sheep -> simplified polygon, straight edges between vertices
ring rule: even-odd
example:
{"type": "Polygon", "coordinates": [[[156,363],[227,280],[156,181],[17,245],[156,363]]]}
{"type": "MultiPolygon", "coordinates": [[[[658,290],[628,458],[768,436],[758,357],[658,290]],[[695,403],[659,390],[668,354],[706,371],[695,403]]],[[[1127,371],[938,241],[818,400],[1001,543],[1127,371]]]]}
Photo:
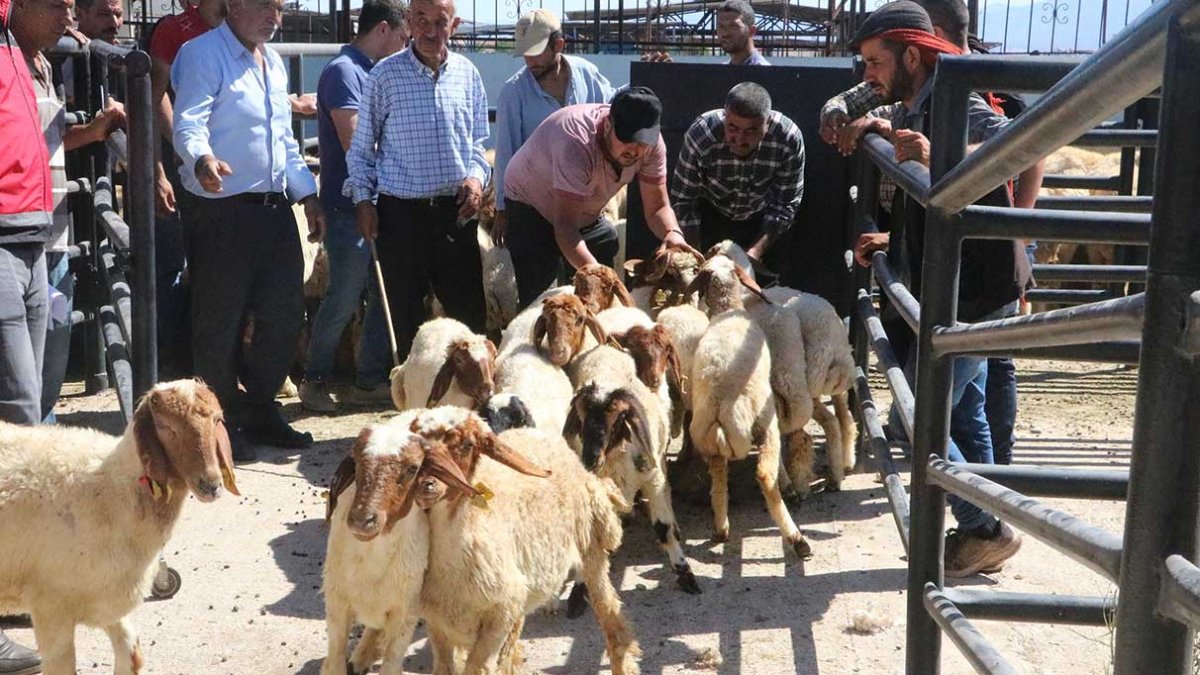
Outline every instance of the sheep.
{"type": "Polygon", "coordinates": [[[494,390],[494,373],[497,350],[492,341],[473,333],[463,323],[447,318],[429,320],[419,328],[405,363],[393,369],[391,376],[391,390],[393,401],[399,410],[443,404],[473,407],[487,400],[494,390]]]}
{"type": "Polygon", "coordinates": [[[480,247],[486,309],[486,327],[489,335],[499,334],[512,320],[516,316],[519,304],[514,267],[510,253],[506,247],[495,245],[489,232],[480,224],[477,228],[477,236],[480,247]]]}
{"type": "Polygon", "coordinates": [[[439,499],[446,491],[445,482],[430,485],[428,494],[421,494],[421,477],[437,470],[448,475],[447,481],[475,495],[457,467],[443,451],[439,457],[427,441],[407,430],[417,412],[409,410],[385,424],[366,427],[359,435],[349,453],[338,468],[329,490],[326,519],[330,527],[322,588],[325,597],[328,648],[321,675],[344,674],[349,629],[356,620],[367,628],[350,662],[350,671],[366,674],[382,650],[384,673],[402,673],[402,661],[419,617],[419,595],[428,560],[429,524],[423,509],[411,511],[418,498],[427,501],[439,499]]]}
{"type": "Polygon", "coordinates": [[[573,278],[574,292],[592,312],[599,313],[612,307],[634,307],[634,301],[615,271],[610,267],[597,263],[592,263],[579,268],[573,278]]]}
{"type": "Polygon", "coordinates": [[[434,673],[452,672],[455,648],[467,649],[464,673],[514,672],[525,615],[556,598],[563,580],[579,569],[589,588],[594,611],[605,637],[613,675],[637,674],[640,649],[609,577],[609,556],[621,543],[622,533],[616,509],[628,511],[628,505],[611,485],[586,471],[559,435],[519,428],[496,436],[473,412],[444,407],[425,413],[412,428],[432,442],[444,443],[473,483],[486,486],[495,496],[484,509],[468,506],[460,500],[445,500],[430,509],[431,539],[430,565],[421,592],[421,606],[434,654],[434,673]],[[480,452],[524,457],[550,470],[544,480],[518,476],[478,457],[480,452]]]}
{"type": "Polygon", "coordinates": [[[670,439],[670,412],[657,395],[638,378],[635,364],[629,355],[603,344],[582,355],[571,368],[577,388],[570,404],[567,422],[561,434],[581,454],[585,467],[602,477],[611,478],[627,500],[632,500],[640,491],[647,500],[649,514],[660,546],[667,554],[681,588],[688,593],[700,593],[699,587],[682,548],[682,540],[672,507],[670,485],[666,478],[666,455],[670,439]]]}
{"type": "Polygon", "coordinates": [[[502,353],[497,362],[495,382],[497,391],[506,394],[515,395],[527,406],[536,427],[551,433],[560,433],[566,420],[569,401],[575,391],[566,373],[530,344],[524,344],[502,353]]]}
{"type": "Polygon", "coordinates": [[[544,340],[546,344],[546,356],[555,366],[564,367],[584,350],[596,344],[605,344],[608,340],[607,334],[598,321],[596,315],[587,308],[582,299],[572,294],[562,294],[547,298],[543,301],[541,315],[535,322],[532,332],[532,342],[540,351],[544,340]],[[588,341],[588,332],[594,339],[594,344],[588,341]]]}
{"type": "Polygon", "coordinates": [[[696,295],[689,296],[684,293],[704,261],[704,256],[689,246],[669,245],[656,252],[652,260],[628,260],[624,268],[628,277],[632,279],[635,287],[631,293],[635,305],[654,317],[664,308],[681,304],[697,305],[696,295]]]}
{"type": "Polygon", "coordinates": [[[665,410],[670,412],[672,437],[679,435],[685,410],[684,397],[684,380],[680,357],[667,328],[654,322],[649,325],[633,325],[623,332],[611,332],[610,337],[632,357],[638,379],[658,395],[665,410]]]}
{"type": "Polygon", "coordinates": [[[519,396],[509,393],[499,393],[492,396],[488,401],[477,408],[476,412],[496,434],[515,428],[535,428],[536,424],[531,410],[519,396]]]}
{"type": "MultiPolygon", "coordinates": [[[[382,674],[402,674],[403,659],[420,615],[420,594],[428,566],[430,547],[430,527],[427,512],[438,500],[458,494],[476,498],[479,493],[444,447],[412,432],[413,426],[426,409],[409,410],[383,424],[369,426],[361,432],[331,482],[326,513],[330,531],[322,586],[325,597],[328,649],[321,675],[346,672],[346,651],[350,627],[356,620],[366,628],[350,661],[351,672],[364,675],[382,654],[382,674]]],[[[541,476],[544,472],[520,460],[507,462],[515,470],[541,476]]]]}
{"type": "Polygon", "coordinates": [[[151,566],[170,536],[189,491],[201,502],[213,502],[224,490],[237,496],[230,442],[217,396],[200,381],[180,380],[156,385],[138,402],[131,420],[120,439],[94,430],[57,427],[22,427],[0,422],[0,560],[0,614],[29,612],[46,675],[73,675],[76,671],[74,636],[77,624],[103,628],[112,642],[116,675],[136,674],[145,663],[140,644],[126,617],[141,603],[151,566]]]}
{"type": "Polygon", "coordinates": [[[802,558],[811,556],[811,548],[793,521],[782,499],[777,481],[780,467],[780,439],[775,403],[770,381],[771,361],[765,335],[744,309],[738,283],[759,294],[762,290],[727,256],[719,255],[709,259],[689,289],[701,292],[714,315],[694,354],[691,380],[693,413],[689,431],[698,454],[707,459],[712,480],[711,497],[714,520],[714,540],[725,541],[729,537],[727,472],[729,460],[745,459],[753,448],[759,451],[756,476],[773,520],[780,529],[785,543],[802,558]]]}

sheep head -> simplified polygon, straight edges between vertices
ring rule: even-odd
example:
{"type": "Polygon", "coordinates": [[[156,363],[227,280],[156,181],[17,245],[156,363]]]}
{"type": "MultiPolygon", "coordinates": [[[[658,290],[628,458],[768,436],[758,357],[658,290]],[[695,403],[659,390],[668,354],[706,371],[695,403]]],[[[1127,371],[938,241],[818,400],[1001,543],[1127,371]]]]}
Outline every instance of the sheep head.
{"type": "Polygon", "coordinates": [[[573,280],[575,295],[581,299],[590,311],[597,313],[612,306],[614,298],[627,308],[635,305],[632,297],[614,270],[608,266],[596,263],[583,266],[576,271],[573,280]]]}
{"type": "Polygon", "coordinates": [[[157,385],[139,400],[133,417],[132,428],[147,487],[155,499],[170,498],[170,487],[187,486],[203,503],[217,499],[221,486],[234,495],[240,495],[235,482],[230,438],[224,423],[224,416],[217,398],[211,389],[198,380],[180,380],[157,385]]]}
{"type": "Polygon", "coordinates": [[[652,390],[657,390],[661,384],[664,374],[668,375],[668,385],[676,388],[680,387],[683,377],[681,363],[673,341],[666,327],[657,324],[652,328],[634,326],[622,334],[611,335],[633,358],[638,379],[652,390]]]}
{"type": "Polygon", "coordinates": [[[510,429],[519,428],[535,428],[535,422],[532,414],[527,405],[515,394],[507,393],[500,393],[492,396],[483,404],[476,408],[476,413],[489,425],[493,432],[498,434],[510,429]]]}
{"type": "Polygon", "coordinates": [[[625,263],[626,272],[638,283],[654,287],[654,308],[659,309],[691,301],[687,290],[706,258],[690,246],[675,244],[667,244],[659,249],[652,260],[630,260],[625,263]]]}
{"type": "Polygon", "coordinates": [[[430,441],[443,445],[468,479],[474,475],[480,456],[484,455],[522,474],[545,478],[551,473],[531,463],[522,455],[504,443],[500,439],[476,413],[465,409],[447,406],[425,411],[415,417],[410,426],[410,431],[430,441]]]}
{"type": "Polygon", "coordinates": [[[690,294],[697,291],[706,301],[713,315],[732,309],[742,309],[743,305],[739,285],[758,296],[763,302],[771,304],[770,300],[764,295],[762,290],[746,270],[735,263],[733,259],[723,254],[717,254],[707,260],[686,292],[690,294]]]}
{"type": "Polygon", "coordinates": [[[457,340],[448,347],[444,363],[435,377],[426,407],[434,407],[445,396],[453,382],[457,381],[460,390],[472,399],[475,405],[480,405],[486,402],[493,392],[495,363],[497,352],[495,345],[489,340],[476,336],[475,338],[457,340]]]}
{"type": "Polygon", "coordinates": [[[395,524],[408,515],[415,503],[425,509],[444,497],[450,489],[472,495],[477,493],[445,450],[398,425],[386,424],[365,428],[358,436],[349,454],[338,468],[330,488],[326,519],[332,517],[339,496],[352,482],[356,488],[353,504],[347,514],[347,528],[358,540],[367,541],[391,531],[395,524]]]}
{"type": "Polygon", "coordinates": [[[545,299],[542,306],[542,313],[535,323],[532,335],[533,344],[541,351],[543,338],[547,341],[546,357],[556,366],[563,367],[583,349],[585,335],[585,331],[590,330],[598,343],[603,344],[608,340],[606,333],[597,320],[595,314],[587,308],[582,299],[575,295],[563,294],[545,299]]]}
{"type": "Polygon", "coordinates": [[[600,472],[613,458],[609,456],[620,452],[631,452],[634,465],[641,472],[652,468],[652,446],[646,412],[637,397],[624,387],[606,391],[594,382],[589,382],[579,389],[572,399],[563,431],[564,438],[581,446],[581,457],[585,467],[594,472],[600,472]]]}

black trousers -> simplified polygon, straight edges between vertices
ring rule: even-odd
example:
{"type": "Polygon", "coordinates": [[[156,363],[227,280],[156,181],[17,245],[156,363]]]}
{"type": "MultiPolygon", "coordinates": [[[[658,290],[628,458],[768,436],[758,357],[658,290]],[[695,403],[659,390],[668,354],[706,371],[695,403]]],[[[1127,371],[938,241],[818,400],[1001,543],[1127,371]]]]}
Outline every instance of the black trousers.
{"type": "Polygon", "coordinates": [[[229,418],[241,422],[269,408],[293,361],[303,317],[303,260],[296,220],[289,204],[268,205],[252,203],[242,196],[217,199],[199,198],[190,201],[188,245],[192,298],[192,328],[195,372],[213,388],[229,418]],[[249,348],[243,357],[242,335],[247,318],[253,316],[254,326],[249,348]],[[239,374],[246,391],[244,399],[237,396],[239,374]]]}
{"type": "MultiPolygon", "coordinates": [[[[705,252],[712,246],[724,240],[731,240],[746,250],[760,239],[763,216],[762,212],[744,220],[734,220],[725,216],[706,200],[700,200],[701,220],[700,229],[701,251],[705,252]]],[[[786,233],[775,241],[765,254],[761,261],[767,269],[784,279],[788,260],[785,252],[787,237],[786,233]]]]}
{"type": "MultiPolygon", "coordinates": [[[[518,290],[519,308],[523,309],[556,281],[566,283],[573,269],[561,252],[555,239],[553,225],[530,205],[510,199],[505,202],[508,223],[506,245],[512,257],[518,290]]],[[[614,224],[601,217],[594,223],[580,230],[580,234],[596,261],[611,267],[619,250],[619,239],[614,224]]]]}
{"type": "Polygon", "coordinates": [[[385,288],[397,341],[398,357],[401,362],[406,359],[419,326],[429,318],[424,299],[431,288],[449,316],[464,323],[474,332],[481,334],[485,332],[486,314],[480,254],[474,219],[459,226],[455,197],[413,200],[381,195],[378,201],[379,230],[376,245],[383,273],[385,288]]]}

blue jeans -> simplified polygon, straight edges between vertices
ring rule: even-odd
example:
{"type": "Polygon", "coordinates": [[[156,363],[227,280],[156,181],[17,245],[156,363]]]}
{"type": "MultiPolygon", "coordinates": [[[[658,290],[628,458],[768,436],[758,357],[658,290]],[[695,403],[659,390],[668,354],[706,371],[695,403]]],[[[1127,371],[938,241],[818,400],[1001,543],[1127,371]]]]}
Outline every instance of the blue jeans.
{"type": "Polygon", "coordinates": [[[48,319],[42,371],[41,410],[44,423],[51,424],[56,422],[53,409],[59,397],[68,365],[71,337],[71,326],[70,317],[73,307],[75,288],[74,274],[70,272],[68,255],[64,252],[47,252],[46,257],[51,309],[48,319]]]}
{"type": "Polygon", "coordinates": [[[367,290],[368,302],[356,355],[356,385],[367,390],[387,381],[391,364],[391,358],[386,325],[368,246],[357,232],[354,210],[333,210],[328,215],[328,229],[324,242],[329,265],[329,284],[312,326],[305,380],[324,381],[331,375],[336,350],[346,325],[360,305],[363,291],[367,290]]]}

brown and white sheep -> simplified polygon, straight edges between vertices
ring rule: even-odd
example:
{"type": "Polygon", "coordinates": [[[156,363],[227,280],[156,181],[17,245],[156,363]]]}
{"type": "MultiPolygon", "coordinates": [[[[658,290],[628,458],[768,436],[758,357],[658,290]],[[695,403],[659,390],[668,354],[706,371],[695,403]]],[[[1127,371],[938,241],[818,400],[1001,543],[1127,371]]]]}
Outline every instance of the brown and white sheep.
{"type": "Polygon", "coordinates": [[[393,369],[391,376],[391,394],[398,410],[436,406],[444,404],[472,408],[486,401],[494,389],[494,375],[497,352],[495,345],[489,340],[473,333],[465,324],[450,318],[439,318],[425,322],[418,330],[405,363],[393,369]]]}
{"type": "Polygon", "coordinates": [[[218,399],[207,386],[191,379],[158,384],[139,401],[132,419],[120,439],[95,430],[48,426],[22,427],[0,422],[0,542],[0,614],[29,612],[46,675],[73,675],[76,671],[74,637],[77,624],[102,628],[109,635],[114,651],[114,674],[126,675],[138,672],[145,663],[139,643],[126,617],[142,602],[154,561],[169,538],[190,490],[202,503],[216,500],[223,489],[237,496],[230,443],[218,399]]]}
{"type": "Polygon", "coordinates": [[[690,246],[670,245],[657,251],[654,258],[647,260],[632,259],[626,262],[624,268],[633,288],[631,292],[635,305],[656,318],[658,313],[665,308],[685,304],[697,305],[698,300],[694,294],[689,296],[686,292],[704,262],[704,256],[690,246]]]}
{"type": "Polygon", "coordinates": [[[422,610],[434,652],[436,674],[454,672],[454,649],[467,650],[464,673],[515,672],[519,640],[526,614],[555,599],[565,578],[578,570],[589,588],[593,608],[605,638],[613,675],[637,674],[640,650],[609,577],[610,553],[620,545],[622,533],[616,508],[629,508],[612,486],[586,471],[560,437],[525,428],[494,435],[474,413],[444,407],[424,414],[412,428],[431,441],[443,443],[473,484],[485,484],[495,496],[480,509],[460,499],[445,500],[430,509],[431,537],[430,567],[422,591],[422,610]],[[551,471],[545,480],[512,473],[488,459],[480,460],[480,453],[516,455],[551,471]]]}
{"type": "Polygon", "coordinates": [[[581,299],[573,294],[560,294],[543,300],[541,314],[535,322],[532,332],[532,342],[539,350],[543,349],[550,362],[559,367],[564,367],[586,349],[608,341],[607,334],[598,321],[596,316],[581,299]]]}
{"type": "Polygon", "coordinates": [[[605,265],[594,263],[579,268],[573,278],[574,294],[582,299],[587,307],[594,313],[618,306],[633,307],[635,302],[614,269],[605,265]]]}

